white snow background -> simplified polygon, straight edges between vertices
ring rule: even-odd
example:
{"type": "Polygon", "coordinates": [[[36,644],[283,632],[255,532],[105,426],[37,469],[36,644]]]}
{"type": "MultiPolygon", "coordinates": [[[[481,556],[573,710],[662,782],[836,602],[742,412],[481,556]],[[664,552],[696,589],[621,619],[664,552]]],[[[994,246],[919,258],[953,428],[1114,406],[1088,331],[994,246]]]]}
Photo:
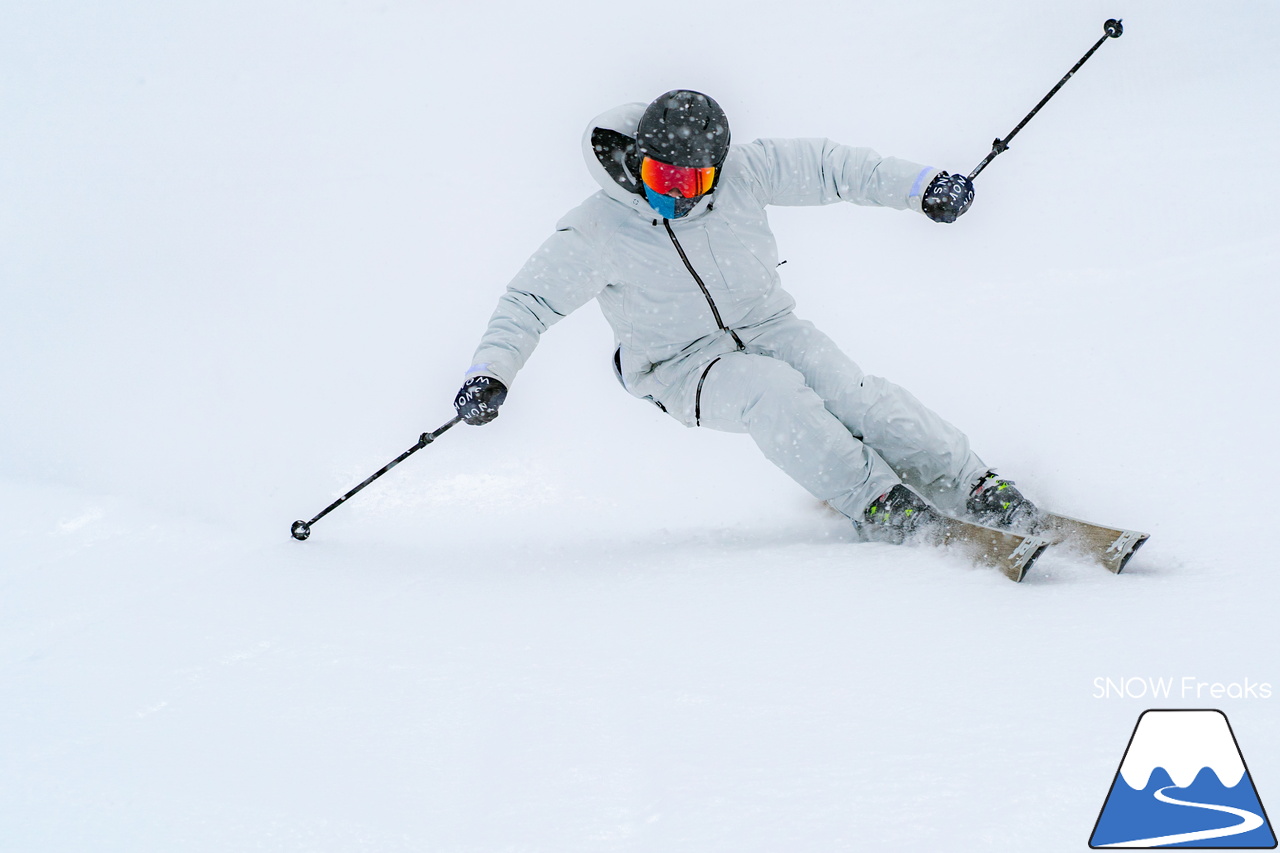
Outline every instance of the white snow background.
{"type": "Polygon", "coordinates": [[[1138,713],[1147,707],[1221,707],[1231,718],[1263,801],[1280,810],[1280,699],[1095,699],[1093,678],[1154,675],[1279,684],[1273,506],[1277,478],[1276,105],[1280,103],[1280,11],[1260,2],[688,2],[679,4],[316,2],[6,2],[0,27],[0,851],[476,851],[1083,850],[1138,713]],[[735,138],[819,136],[968,172],[1118,16],[1127,32],[1095,55],[978,180],[974,209],[953,227],[874,208],[775,209],[771,217],[798,305],[869,371],[895,379],[969,434],[980,454],[1051,508],[1153,533],[1122,576],[1051,551],[1020,586],[947,552],[854,543],[845,524],[768,464],[745,436],[685,429],[615,385],[609,328],[591,305],[549,332],[491,427],[458,427],[319,523],[305,544],[288,537],[289,523],[315,513],[452,415],[451,401],[498,294],[563,213],[594,191],[578,146],[585,122],[607,108],[683,86],[712,93],[729,112],[735,138]]]}

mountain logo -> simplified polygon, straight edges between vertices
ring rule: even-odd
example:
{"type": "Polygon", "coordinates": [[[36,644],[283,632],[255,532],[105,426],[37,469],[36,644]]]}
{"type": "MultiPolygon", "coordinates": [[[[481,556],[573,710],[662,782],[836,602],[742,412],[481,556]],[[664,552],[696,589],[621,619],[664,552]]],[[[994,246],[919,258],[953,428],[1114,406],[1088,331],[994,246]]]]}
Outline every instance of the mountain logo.
{"type": "Polygon", "coordinates": [[[1094,828],[1089,844],[1090,848],[1124,848],[1275,849],[1277,841],[1226,716],[1219,710],[1147,710],[1140,716],[1094,828]]]}

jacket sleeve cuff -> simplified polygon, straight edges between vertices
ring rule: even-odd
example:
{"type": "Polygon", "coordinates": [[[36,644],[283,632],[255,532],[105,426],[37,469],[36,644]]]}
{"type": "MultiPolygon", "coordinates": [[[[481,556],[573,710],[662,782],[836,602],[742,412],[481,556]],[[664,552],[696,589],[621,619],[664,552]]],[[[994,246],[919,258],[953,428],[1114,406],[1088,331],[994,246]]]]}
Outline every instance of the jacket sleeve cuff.
{"type": "Polygon", "coordinates": [[[921,169],[915,178],[908,194],[908,209],[918,212],[922,212],[922,203],[923,195],[932,181],[942,170],[929,166],[921,169]]]}
{"type": "Polygon", "coordinates": [[[464,382],[478,376],[485,376],[496,379],[509,389],[514,375],[514,371],[503,371],[496,363],[484,361],[472,365],[466,372],[464,376],[464,382]]]}

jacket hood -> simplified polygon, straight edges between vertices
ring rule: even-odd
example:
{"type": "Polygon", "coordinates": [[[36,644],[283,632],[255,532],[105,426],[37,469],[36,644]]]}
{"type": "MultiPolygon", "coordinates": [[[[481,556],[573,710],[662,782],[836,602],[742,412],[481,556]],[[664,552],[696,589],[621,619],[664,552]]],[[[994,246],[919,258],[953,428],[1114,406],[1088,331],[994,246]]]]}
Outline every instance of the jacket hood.
{"type": "MultiPolygon", "coordinates": [[[[639,102],[621,105],[599,115],[588,124],[582,139],[583,154],[589,173],[610,198],[626,206],[645,218],[658,218],[659,214],[650,206],[643,193],[638,170],[640,156],[637,152],[635,140],[638,125],[648,105],[639,102]]],[[[688,220],[706,210],[714,193],[708,193],[690,213],[679,220],[688,220]]]]}

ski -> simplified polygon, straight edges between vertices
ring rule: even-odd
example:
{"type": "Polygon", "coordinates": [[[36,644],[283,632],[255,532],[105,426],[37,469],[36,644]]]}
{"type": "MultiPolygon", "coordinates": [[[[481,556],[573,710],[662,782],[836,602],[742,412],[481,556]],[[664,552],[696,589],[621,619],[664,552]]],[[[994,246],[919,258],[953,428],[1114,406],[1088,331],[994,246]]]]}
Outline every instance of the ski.
{"type": "Polygon", "coordinates": [[[1006,577],[1015,582],[1021,582],[1029,569],[1053,540],[1044,536],[997,529],[939,514],[939,521],[934,527],[938,544],[956,547],[976,562],[998,568],[1006,577]]]}
{"type": "Polygon", "coordinates": [[[1037,534],[1046,538],[1053,544],[1062,544],[1083,554],[1098,562],[1114,574],[1119,574],[1133,555],[1149,538],[1149,534],[1104,526],[1053,513],[1045,513],[1043,522],[1037,527],[1037,534]]]}

